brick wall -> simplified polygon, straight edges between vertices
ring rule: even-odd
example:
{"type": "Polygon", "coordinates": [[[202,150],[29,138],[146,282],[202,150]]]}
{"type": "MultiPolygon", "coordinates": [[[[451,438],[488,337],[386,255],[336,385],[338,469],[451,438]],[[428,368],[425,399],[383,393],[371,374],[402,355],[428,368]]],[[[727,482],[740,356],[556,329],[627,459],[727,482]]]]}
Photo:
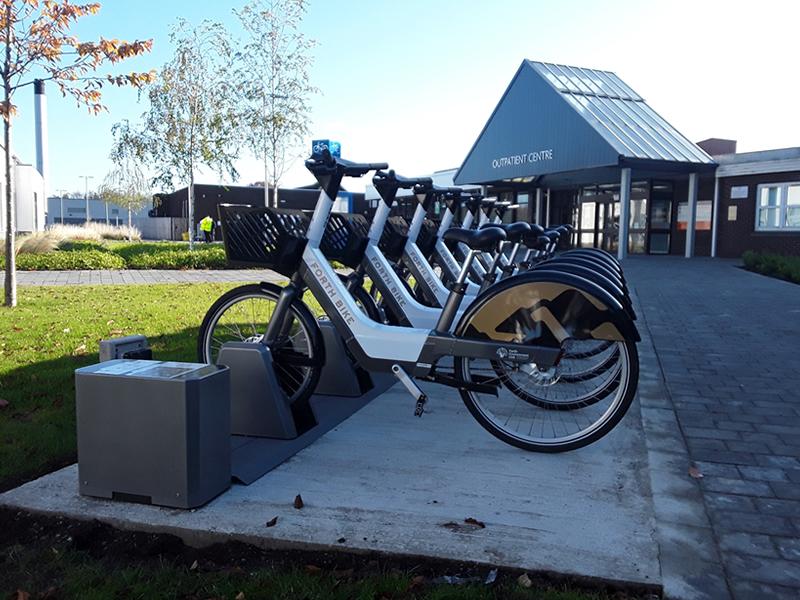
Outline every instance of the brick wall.
{"type": "Polygon", "coordinates": [[[800,181],[800,171],[785,173],[724,178],[720,180],[719,201],[717,254],[721,257],[739,258],[745,250],[751,250],[791,255],[800,255],[800,231],[787,232],[755,231],[757,188],[759,184],[800,181]],[[748,195],[746,199],[731,199],[731,186],[748,186],[748,195]],[[736,221],[728,221],[729,206],[736,206],[736,221]]]}

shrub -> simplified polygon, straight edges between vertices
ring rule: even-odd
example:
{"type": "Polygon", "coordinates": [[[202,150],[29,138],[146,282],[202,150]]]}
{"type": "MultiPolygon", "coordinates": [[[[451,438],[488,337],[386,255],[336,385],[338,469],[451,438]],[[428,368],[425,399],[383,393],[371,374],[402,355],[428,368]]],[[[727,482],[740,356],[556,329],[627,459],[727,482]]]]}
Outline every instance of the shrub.
{"type": "MultiPolygon", "coordinates": [[[[108,252],[91,249],[89,250],[80,250],[64,251],[58,250],[44,254],[20,254],[17,258],[17,269],[22,271],[57,270],[84,270],[125,269],[125,261],[120,257],[108,252]]],[[[0,266],[4,266],[4,257],[0,257],[0,266]]]]}
{"type": "Polygon", "coordinates": [[[101,237],[97,231],[83,226],[71,225],[55,224],[48,230],[52,235],[57,236],[59,240],[69,240],[73,241],[80,240],[87,240],[100,241],[101,237]]]}
{"type": "Polygon", "coordinates": [[[117,226],[109,225],[103,223],[91,222],[85,226],[96,232],[102,239],[113,240],[132,240],[137,241],[141,240],[141,233],[136,227],[124,225],[117,226]]]}
{"type": "Polygon", "coordinates": [[[160,248],[156,251],[139,248],[135,245],[126,251],[117,248],[117,253],[125,258],[128,268],[135,269],[221,269],[226,267],[226,259],[224,250],[221,246],[201,247],[191,251],[186,247],[160,248]]]}
{"type": "Polygon", "coordinates": [[[16,250],[18,254],[42,254],[54,251],[59,246],[60,239],[48,231],[31,234],[20,238],[17,242],[16,250]]]}
{"type": "Polygon", "coordinates": [[[90,240],[64,240],[59,243],[58,250],[67,251],[94,250],[105,252],[110,252],[109,248],[101,242],[90,240]]]}
{"type": "Polygon", "coordinates": [[[757,253],[752,251],[748,251],[743,254],[742,259],[746,269],[769,276],[782,279],[796,283],[800,283],[800,257],[795,257],[764,253],[757,253]]]}

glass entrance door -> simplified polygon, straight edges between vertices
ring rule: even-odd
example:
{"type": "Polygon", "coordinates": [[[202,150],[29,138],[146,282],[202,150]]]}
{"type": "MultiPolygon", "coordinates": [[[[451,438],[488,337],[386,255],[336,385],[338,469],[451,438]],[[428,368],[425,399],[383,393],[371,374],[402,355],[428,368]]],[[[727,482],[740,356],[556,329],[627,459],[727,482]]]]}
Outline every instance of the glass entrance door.
{"type": "Polygon", "coordinates": [[[669,254],[671,242],[671,227],[673,207],[673,186],[671,182],[653,182],[651,191],[650,214],[648,232],[648,253],[653,254],[669,254]]]}

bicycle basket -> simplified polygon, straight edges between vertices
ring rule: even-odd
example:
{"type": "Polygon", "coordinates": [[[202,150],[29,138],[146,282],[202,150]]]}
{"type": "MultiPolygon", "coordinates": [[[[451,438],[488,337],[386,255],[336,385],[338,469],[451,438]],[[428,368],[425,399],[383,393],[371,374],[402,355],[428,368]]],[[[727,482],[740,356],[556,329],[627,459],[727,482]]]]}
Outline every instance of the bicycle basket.
{"type": "Polygon", "coordinates": [[[439,227],[439,223],[427,218],[424,221],[419,233],[416,243],[423,256],[430,258],[433,254],[438,237],[437,234],[439,227]]]}
{"type": "Polygon", "coordinates": [[[282,209],[220,204],[218,208],[222,229],[224,246],[228,265],[236,267],[264,267],[289,277],[293,275],[299,266],[307,241],[305,236],[309,221],[303,212],[298,210],[282,209]]]}
{"type": "Polygon", "coordinates": [[[385,224],[383,233],[379,242],[379,247],[386,257],[393,262],[399,262],[403,254],[408,235],[408,225],[405,219],[400,216],[393,216],[388,219],[385,224]]]}
{"type": "Polygon", "coordinates": [[[335,260],[353,269],[357,268],[362,262],[368,241],[369,226],[367,220],[361,214],[347,213],[331,213],[320,244],[320,249],[329,260],[335,260]]]}

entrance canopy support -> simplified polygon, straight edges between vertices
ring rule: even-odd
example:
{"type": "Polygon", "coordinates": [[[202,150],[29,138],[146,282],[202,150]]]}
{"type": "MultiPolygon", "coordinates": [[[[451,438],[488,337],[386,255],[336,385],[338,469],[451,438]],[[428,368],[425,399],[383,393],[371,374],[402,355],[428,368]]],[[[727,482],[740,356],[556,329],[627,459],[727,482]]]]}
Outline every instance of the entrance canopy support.
{"type": "Polygon", "coordinates": [[[719,179],[715,177],[714,192],[713,196],[711,228],[712,228],[711,239],[711,249],[710,254],[712,258],[716,257],[717,247],[718,223],[719,215],[718,217],[719,194],[719,179]]]}
{"type": "Polygon", "coordinates": [[[534,213],[534,217],[533,222],[540,225],[541,223],[540,214],[541,216],[541,211],[542,189],[537,187],[536,191],[534,213]]]}
{"type": "Polygon", "coordinates": [[[631,168],[621,168],[620,191],[620,205],[619,228],[618,251],[618,259],[622,260],[627,257],[628,245],[628,236],[630,216],[631,176],[631,168]]]}
{"type": "Polygon", "coordinates": [[[690,258],[694,255],[694,251],[696,224],[696,216],[698,189],[698,173],[691,173],[689,176],[688,195],[687,202],[688,206],[687,225],[686,234],[685,257],[690,258]]]}
{"type": "Polygon", "coordinates": [[[551,191],[549,187],[546,192],[545,218],[545,227],[549,227],[551,225],[550,220],[551,195],[551,191]]]}

